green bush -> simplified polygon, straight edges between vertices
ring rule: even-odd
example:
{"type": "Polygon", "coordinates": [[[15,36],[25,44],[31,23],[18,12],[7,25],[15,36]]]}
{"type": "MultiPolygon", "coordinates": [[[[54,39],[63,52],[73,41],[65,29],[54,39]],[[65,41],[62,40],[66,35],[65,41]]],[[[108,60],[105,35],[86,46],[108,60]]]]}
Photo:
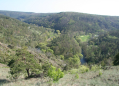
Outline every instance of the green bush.
{"type": "Polygon", "coordinates": [[[60,55],[61,60],[64,60],[64,56],[62,55],[60,55]]]}
{"type": "Polygon", "coordinates": [[[36,48],[45,49],[47,48],[46,43],[39,43],[36,47],[36,48]]]}
{"type": "Polygon", "coordinates": [[[79,69],[71,69],[69,72],[72,74],[74,74],[79,73],[79,69]]]}
{"type": "Polygon", "coordinates": [[[41,49],[42,52],[45,53],[46,53],[46,50],[45,49],[41,49]]]}
{"type": "Polygon", "coordinates": [[[47,49],[47,52],[51,52],[53,55],[54,51],[51,49],[47,49]]]}
{"type": "Polygon", "coordinates": [[[102,74],[102,70],[99,71],[99,76],[103,75],[102,74]]]}
{"type": "Polygon", "coordinates": [[[52,81],[57,81],[64,76],[64,74],[61,70],[60,67],[57,71],[56,68],[57,67],[51,66],[48,71],[48,76],[54,80],[52,81]]]}
{"type": "Polygon", "coordinates": [[[86,66],[83,65],[79,67],[79,69],[81,72],[82,73],[88,72],[89,70],[90,69],[86,66]]]}
{"type": "Polygon", "coordinates": [[[68,61],[70,67],[73,68],[78,68],[80,64],[80,59],[78,55],[77,54],[75,55],[74,56],[69,58],[68,61]]]}
{"type": "Polygon", "coordinates": [[[79,77],[78,73],[76,73],[75,78],[78,79],[79,79],[79,77]]]}
{"type": "Polygon", "coordinates": [[[91,70],[91,71],[95,71],[101,69],[101,64],[100,66],[94,65],[92,65],[91,70]]]}

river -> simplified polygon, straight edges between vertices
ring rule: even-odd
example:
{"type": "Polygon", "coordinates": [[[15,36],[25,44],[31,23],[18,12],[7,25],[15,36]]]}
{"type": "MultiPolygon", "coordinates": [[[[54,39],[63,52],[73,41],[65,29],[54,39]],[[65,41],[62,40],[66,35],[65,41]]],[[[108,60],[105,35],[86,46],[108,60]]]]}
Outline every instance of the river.
{"type": "Polygon", "coordinates": [[[82,50],[82,52],[83,58],[80,59],[82,65],[86,63],[86,61],[84,55],[82,50]]]}

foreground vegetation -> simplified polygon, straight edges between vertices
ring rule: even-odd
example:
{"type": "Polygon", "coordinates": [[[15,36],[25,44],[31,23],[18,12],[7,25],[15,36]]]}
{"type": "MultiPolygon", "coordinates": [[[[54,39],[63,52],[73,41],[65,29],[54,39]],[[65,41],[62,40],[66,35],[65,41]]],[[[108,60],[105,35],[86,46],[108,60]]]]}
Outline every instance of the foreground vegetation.
{"type": "MultiPolygon", "coordinates": [[[[75,72],[71,72],[73,73],[69,72],[65,73],[65,76],[62,78],[57,82],[53,82],[52,79],[51,79],[47,77],[41,78],[42,77],[38,78],[32,78],[24,80],[22,77],[20,78],[15,82],[8,78],[6,77],[10,74],[8,74],[9,69],[6,65],[0,64],[0,75],[3,77],[0,77],[0,85],[3,86],[41,86],[39,85],[44,86],[80,86],[78,85],[83,86],[87,85],[90,86],[96,86],[94,85],[101,86],[117,86],[119,85],[118,81],[119,75],[118,71],[119,67],[118,66],[106,67],[105,68],[102,72],[102,75],[99,75],[99,70],[86,72],[84,73],[80,73],[75,70],[75,72]]],[[[73,69],[72,71],[74,71],[73,69]]]]}

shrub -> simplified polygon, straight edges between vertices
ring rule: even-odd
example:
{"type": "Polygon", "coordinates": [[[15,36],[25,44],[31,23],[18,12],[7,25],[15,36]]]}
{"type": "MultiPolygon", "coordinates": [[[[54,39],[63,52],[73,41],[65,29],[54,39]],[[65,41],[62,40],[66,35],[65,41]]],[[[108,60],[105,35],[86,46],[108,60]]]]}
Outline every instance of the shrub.
{"type": "Polygon", "coordinates": [[[79,69],[81,72],[82,73],[88,72],[89,70],[90,69],[86,66],[83,65],[79,67],[79,69]]]}
{"type": "Polygon", "coordinates": [[[74,74],[79,73],[79,69],[71,69],[69,72],[72,74],[74,74]]]}
{"type": "Polygon", "coordinates": [[[64,76],[64,74],[61,70],[60,67],[57,71],[56,68],[57,67],[51,66],[51,68],[49,68],[48,72],[48,76],[54,80],[55,81],[57,81],[64,76]]]}
{"type": "Polygon", "coordinates": [[[78,73],[76,73],[75,78],[78,79],[79,79],[79,77],[78,73]]]}
{"type": "Polygon", "coordinates": [[[95,71],[101,69],[101,64],[100,66],[94,65],[92,65],[91,70],[91,71],[95,71]]]}
{"type": "Polygon", "coordinates": [[[51,52],[53,55],[54,51],[51,49],[47,49],[47,52],[51,52]]]}
{"type": "Polygon", "coordinates": [[[46,51],[45,49],[41,49],[41,50],[44,54],[46,51]]]}
{"type": "Polygon", "coordinates": [[[64,56],[62,55],[60,55],[61,60],[64,60],[64,56]]]}
{"type": "Polygon", "coordinates": [[[99,71],[99,76],[103,75],[102,74],[102,70],[99,71]]]}

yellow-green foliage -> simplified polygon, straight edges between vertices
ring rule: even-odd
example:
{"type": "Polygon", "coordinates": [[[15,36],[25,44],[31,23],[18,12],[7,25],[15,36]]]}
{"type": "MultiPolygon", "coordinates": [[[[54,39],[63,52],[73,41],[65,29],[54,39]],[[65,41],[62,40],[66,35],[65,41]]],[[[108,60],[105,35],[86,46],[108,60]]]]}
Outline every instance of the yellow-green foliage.
{"type": "Polygon", "coordinates": [[[64,60],[64,56],[62,55],[60,55],[61,60],[64,60]]]}
{"type": "Polygon", "coordinates": [[[41,49],[41,50],[44,54],[46,51],[45,49],[41,49]]]}
{"type": "Polygon", "coordinates": [[[80,36],[82,42],[84,42],[89,41],[87,40],[91,37],[88,35],[84,35],[80,36]]]}
{"type": "Polygon", "coordinates": [[[79,77],[78,73],[76,73],[75,78],[78,79],[79,79],[79,77]]]}
{"type": "Polygon", "coordinates": [[[109,36],[109,38],[116,39],[118,39],[118,37],[114,36],[109,36]]]}
{"type": "Polygon", "coordinates": [[[102,70],[99,71],[99,76],[103,75],[102,74],[102,70]]]}
{"type": "Polygon", "coordinates": [[[77,69],[71,69],[69,72],[72,74],[80,73],[84,73],[89,71],[89,68],[86,66],[82,65],[77,69]]]}
{"type": "Polygon", "coordinates": [[[86,66],[82,65],[79,67],[80,72],[83,73],[90,71],[88,70],[90,69],[86,66]]]}
{"type": "Polygon", "coordinates": [[[80,70],[78,69],[72,69],[69,71],[71,74],[75,74],[80,72],[80,70]]]}
{"type": "Polygon", "coordinates": [[[55,81],[57,81],[64,76],[64,74],[61,70],[60,67],[57,71],[56,68],[57,67],[51,66],[48,71],[48,76],[51,78],[55,81]]]}
{"type": "Polygon", "coordinates": [[[79,56],[81,58],[84,56],[80,53],[79,56]]]}
{"type": "Polygon", "coordinates": [[[40,43],[36,46],[41,49],[46,49],[47,46],[46,45],[48,44],[44,43],[40,43]]]}
{"type": "Polygon", "coordinates": [[[48,50],[47,48],[47,52],[51,52],[53,55],[54,51],[53,50],[49,48],[48,50]]]}
{"type": "Polygon", "coordinates": [[[91,71],[95,71],[101,69],[101,64],[100,66],[96,65],[92,65],[91,70],[91,71]]]}
{"type": "Polygon", "coordinates": [[[76,22],[74,20],[70,19],[71,20],[67,23],[70,24],[74,24],[76,22]]]}
{"type": "Polygon", "coordinates": [[[78,36],[75,37],[75,38],[78,43],[82,41],[82,39],[78,36]]]}
{"type": "Polygon", "coordinates": [[[57,34],[60,35],[61,34],[59,30],[56,30],[57,34]]]}

